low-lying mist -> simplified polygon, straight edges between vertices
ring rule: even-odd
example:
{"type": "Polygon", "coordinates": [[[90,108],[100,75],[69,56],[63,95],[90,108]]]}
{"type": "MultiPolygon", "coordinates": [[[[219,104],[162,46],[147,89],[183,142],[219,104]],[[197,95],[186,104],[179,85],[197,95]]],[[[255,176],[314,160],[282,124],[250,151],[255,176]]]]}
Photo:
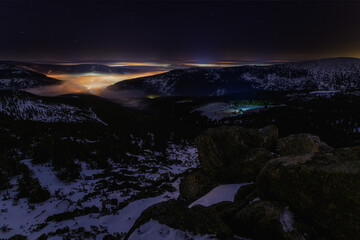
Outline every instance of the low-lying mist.
{"type": "Polygon", "coordinates": [[[97,95],[108,99],[112,101],[119,102],[123,104],[128,105],[135,107],[134,103],[139,101],[134,99],[144,96],[144,92],[138,91],[130,91],[126,90],[122,91],[121,90],[117,91],[108,90],[105,88],[120,81],[136,78],[159,74],[167,71],[146,71],[148,72],[143,72],[120,74],[101,74],[97,73],[77,74],[69,74],[47,75],[50,77],[61,80],[64,82],[58,85],[44,86],[35,88],[27,89],[25,90],[31,93],[42,96],[55,96],[74,93],[87,93],[97,95]]]}

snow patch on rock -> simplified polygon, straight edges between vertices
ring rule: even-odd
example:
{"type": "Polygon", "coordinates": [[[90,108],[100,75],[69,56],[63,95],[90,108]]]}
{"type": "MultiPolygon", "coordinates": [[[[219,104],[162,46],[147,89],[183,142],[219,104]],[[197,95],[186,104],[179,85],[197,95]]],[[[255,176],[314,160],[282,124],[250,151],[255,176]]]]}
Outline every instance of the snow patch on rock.
{"type": "Polygon", "coordinates": [[[195,201],[188,206],[190,208],[196,205],[201,205],[207,207],[220,202],[225,201],[234,201],[234,197],[240,187],[247,185],[252,183],[244,183],[240,184],[229,184],[217,186],[208,193],[199,199],[195,201]]]}
{"type": "Polygon", "coordinates": [[[283,230],[286,232],[290,232],[294,230],[295,230],[294,221],[294,216],[292,212],[290,211],[288,205],[284,210],[281,216],[280,217],[280,221],[282,225],[283,230]]]}

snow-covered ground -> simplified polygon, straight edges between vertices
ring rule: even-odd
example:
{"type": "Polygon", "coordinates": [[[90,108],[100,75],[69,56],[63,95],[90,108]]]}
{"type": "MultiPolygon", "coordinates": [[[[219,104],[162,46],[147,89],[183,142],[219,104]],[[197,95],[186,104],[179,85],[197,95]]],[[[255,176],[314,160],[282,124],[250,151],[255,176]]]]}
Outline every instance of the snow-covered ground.
{"type": "Polygon", "coordinates": [[[188,206],[190,208],[196,205],[201,205],[207,207],[220,202],[225,201],[234,201],[234,197],[240,187],[247,185],[252,183],[244,183],[240,184],[229,184],[217,186],[208,193],[199,199],[195,201],[188,206]]]}
{"type": "MultiPolygon", "coordinates": [[[[138,159],[138,163],[130,167],[129,165],[111,162],[113,169],[111,174],[106,174],[101,170],[90,169],[85,163],[81,163],[82,169],[81,178],[73,182],[68,183],[58,180],[50,165],[33,165],[30,158],[21,161],[33,171],[33,177],[38,179],[42,186],[48,188],[52,197],[43,203],[30,204],[26,198],[16,199],[17,189],[17,176],[11,180],[13,187],[4,191],[0,191],[0,224],[0,238],[7,238],[17,234],[27,235],[29,240],[37,238],[43,234],[47,234],[50,239],[61,239],[67,236],[80,239],[91,238],[101,239],[108,234],[123,236],[131,227],[145,209],[159,202],[177,198],[179,194],[178,187],[180,180],[178,176],[190,168],[197,167],[198,163],[196,148],[189,144],[177,145],[169,142],[167,150],[168,161],[164,163],[157,162],[155,158],[159,153],[146,149],[140,154],[131,156],[138,159]],[[149,190],[155,187],[160,189],[166,184],[172,186],[173,190],[166,189],[146,195],[149,190]],[[110,190],[108,184],[121,187],[110,190]],[[114,179],[114,175],[118,174],[122,180],[114,179]],[[69,213],[70,217],[63,214],[69,213]],[[70,214],[77,212],[74,216],[70,214]]],[[[141,140],[135,139],[136,143],[141,145],[141,140]]]]}

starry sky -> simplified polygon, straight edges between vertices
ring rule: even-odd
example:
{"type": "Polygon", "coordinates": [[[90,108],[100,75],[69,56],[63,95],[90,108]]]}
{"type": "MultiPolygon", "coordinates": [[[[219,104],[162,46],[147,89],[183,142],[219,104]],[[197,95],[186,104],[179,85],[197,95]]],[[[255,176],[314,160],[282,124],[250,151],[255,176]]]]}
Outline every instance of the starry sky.
{"type": "Polygon", "coordinates": [[[0,0],[0,60],[47,61],[69,62],[74,61],[135,61],[180,62],[191,61],[201,63],[234,61],[243,62],[283,61],[297,59],[309,59],[327,57],[360,57],[360,2],[315,1],[257,1],[253,2],[241,1],[156,1],[74,0],[49,0],[45,1],[27,0],[0,0]]]}

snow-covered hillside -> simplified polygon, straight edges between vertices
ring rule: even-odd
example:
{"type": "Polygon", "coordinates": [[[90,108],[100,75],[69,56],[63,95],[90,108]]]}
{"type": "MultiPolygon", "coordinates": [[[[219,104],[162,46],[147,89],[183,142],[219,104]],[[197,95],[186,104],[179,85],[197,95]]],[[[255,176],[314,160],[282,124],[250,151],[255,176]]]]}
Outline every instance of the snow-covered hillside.
{"type": "MultiPolygon", "coordinates": [[[[27,236],[29,240],[47,236],[51,239],[100,239],[109,234],[122,238],[130,229],[143,210],[159,202],[178,197],[178,187],[181,174],[190,169],[198,166],[197,150],[193,145],[186,143],[180,145],[169,142],[166,149],[167,161],[163,162],[156,161],[161,153],[143,147],[141,139],[134,138],[134,144],[139,146],[143,150],[137,155],[128,152],[129,157],[133,158],[134,163],[130,166],[126,163],[119,163],[109,160],[112,167],[111,171],[91,169],[86,163],[81,162],[81,178],[73,182],[61,182],[56,176],[51,166],[47,164],[34,165],[30,159],[21,160],[31,171],[32,177],[38,180],[41,186],[47,188],[52,196],[43,203],[30,203],[27,198],[17,198],[17,176],[11,180],[12,188],[0,192],[1,199],[0,212],[0,238],[7,238],[19,234],[27,236]]],[[[86,139],[78,139],[82,142],[92,143],[86,139]]]]}
{"type": "Polygon", "coordinates": [[[15,64],[5,63],[0,63],[0,89],[6,89],[10,90],[21,89],[31,88],[55,84],[59,84],[62,82],[56,79],[50,78],[40,73],[35,72],[22,67],[15,64]]]}
{"type": "Polygon", "coordinates": [[[298,62],[275,65],[267,67],[257,71],[255,70],[243,73],[242,77],[247,81],[251,82],[255,88],[272,91],[283,90],[314,90],[312,91],[323,90],[327,91],[332,90],[357,90],[360,86],[360,59],[344,58],[337,58],[333,59],[326,59],[314,61],[298,62]]]}
{"type": "MultiPolygon", "coordinates": [[[[175,70],[165,73],[147,77],[123,81],[115,84],[109,87],[110,90],[120,90],[125,89],[134,90],[141,90],[150,93],[154,93],[168,96],[173,95],[205,95],[220,96],[228,93],[232,93],[234,89],[228,90],[232,85],[236,79],[236,75],[233,80],[230,76],[234,76],[234,68],[192,68],[188,69],[183,69],[175,70]]],[[[237,81],[237,87],[244,87],[239,85],[237,81]]]]}
{"type": "Polygon", "coordinates": [[[288,63],[265,66],[247,66],[223,68],[195,68],[178,70],[174,70],[167,73],[141,78],[123,81],[109,87],[111,90],[120,90],[131,89],[142,90],[149,93],[155,93],[165,95],[174,95],[215,96],[248,92],[259,90],[278,91],[318,91],[341,90],[352,91],[360,88],[360,59],[350,58],[337,58],[300,62],[288,63]]]}
{"type": "Polygon", "coordinates": [[[45,122],[98,122],[106,125],[106,123],[102,122],[97,116],[91,109],[83,109],[69,105],[61,103],[56,103],[44,100],[33,95],[24,92],[18,91],[0,91],[0,113],[4,114],[8,116],[12,117],[17,120],[27,120],[45,122]]]}

